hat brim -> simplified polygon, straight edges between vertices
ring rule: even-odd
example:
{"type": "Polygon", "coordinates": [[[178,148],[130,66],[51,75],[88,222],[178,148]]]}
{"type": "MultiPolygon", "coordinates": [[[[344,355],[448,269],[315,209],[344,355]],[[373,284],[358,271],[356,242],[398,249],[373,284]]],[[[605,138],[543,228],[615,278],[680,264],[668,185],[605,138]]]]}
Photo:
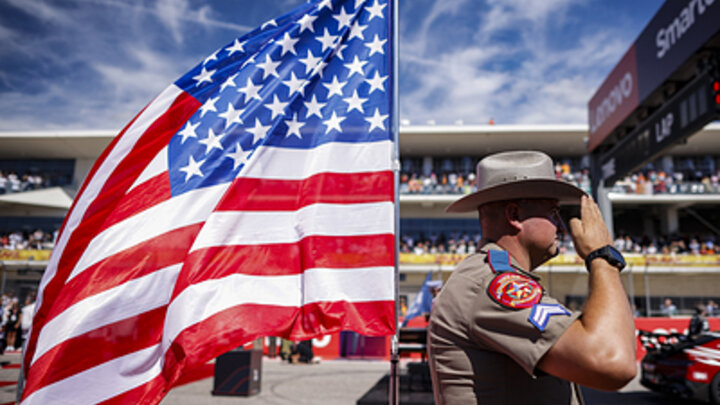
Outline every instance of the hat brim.
{"type": "Polygon", "coordinates": [[[468,195],[450,204],[445,211],[449,213],[459,213],[475,211],[480,206],[484,204],[497,201],[521,199],[554,199],[558,200],[560,204],[579,204],[582,196],[586,194],[583,190],[567,182],[560,180],[538,179],[529,179],[520,181],[498,185],[484,189],[468,195]]]}

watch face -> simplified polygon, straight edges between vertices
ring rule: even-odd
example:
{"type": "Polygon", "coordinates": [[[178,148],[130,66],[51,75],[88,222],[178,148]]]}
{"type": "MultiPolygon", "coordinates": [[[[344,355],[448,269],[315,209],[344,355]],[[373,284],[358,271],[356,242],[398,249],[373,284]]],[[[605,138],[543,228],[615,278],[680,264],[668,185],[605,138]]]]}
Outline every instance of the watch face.
{"type": "Polygon", "coordinates": [[[624,258],[620,252],[613,248],[609,248],[608,250],[613,258],[614,259],[620,264],[624,266],[626,264],[624,258]]]}

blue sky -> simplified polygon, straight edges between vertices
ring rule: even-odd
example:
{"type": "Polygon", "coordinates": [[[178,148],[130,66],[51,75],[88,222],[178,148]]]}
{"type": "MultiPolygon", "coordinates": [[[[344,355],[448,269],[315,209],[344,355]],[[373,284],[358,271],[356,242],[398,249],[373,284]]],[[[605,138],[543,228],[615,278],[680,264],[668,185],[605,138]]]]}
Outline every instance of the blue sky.
{"type": "MultiPolygon", "coordinates": [[[[664,2],[654,0],[400,0],[400,44],[399,55],[400,119],[405,123],[424,124],[431,120],[438,124],[486,124],[491,117],[498,124],[587,124],[587,101],[664,2]]],[[[300,4],[304,0],[170,0],[148,1],[124,0],[0,0],[0,130],[54,130],[97,129],[120,130],[157,94],[215,50],[266,21],[279,16],[300,4]]]]}

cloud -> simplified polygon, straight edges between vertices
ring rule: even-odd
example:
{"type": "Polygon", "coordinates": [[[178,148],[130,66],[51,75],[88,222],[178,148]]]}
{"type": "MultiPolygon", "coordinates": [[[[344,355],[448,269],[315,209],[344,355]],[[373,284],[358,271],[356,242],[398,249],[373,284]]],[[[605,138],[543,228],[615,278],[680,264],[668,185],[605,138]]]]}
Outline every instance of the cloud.
{"type": "Polygon", "coordinates": [[[587,119],[586,105],[593,92],[629,45],[625,33],[611,27],[602,30],[580,29],[572,25],[584,10],[585,5],[573,0],[552,0],[540,2],[529,0],[489,0],[484,4],[458,0],[450,2],[436,2],[423,11],[411,10],[400,16],[407,17],[414,12],[420,21],[413,27],[402,31],[400,52],[401,100],[400,106],[401,118],[418,124],[430,120],[445,124],[460,121],[467,123],[487,123],[491,117],[497,123],[585,123],[587,119]],[[446,39],[470,20],[474,20],[467,38],[454,37],[441,47],[435,45],[438,38],[446,39]]]}

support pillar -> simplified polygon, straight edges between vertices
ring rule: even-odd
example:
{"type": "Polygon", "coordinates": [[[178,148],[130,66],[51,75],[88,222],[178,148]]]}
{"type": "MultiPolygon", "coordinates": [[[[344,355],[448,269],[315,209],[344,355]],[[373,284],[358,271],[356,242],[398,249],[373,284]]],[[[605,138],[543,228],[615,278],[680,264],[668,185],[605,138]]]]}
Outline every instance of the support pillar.
{"type": "Polygon", "coordinates": [[[670,235],[679,232],[678,207],[676,206],[670,206],[663,209],[661,217],[661,230],[662,234],[666,235],[670,235]]]}

